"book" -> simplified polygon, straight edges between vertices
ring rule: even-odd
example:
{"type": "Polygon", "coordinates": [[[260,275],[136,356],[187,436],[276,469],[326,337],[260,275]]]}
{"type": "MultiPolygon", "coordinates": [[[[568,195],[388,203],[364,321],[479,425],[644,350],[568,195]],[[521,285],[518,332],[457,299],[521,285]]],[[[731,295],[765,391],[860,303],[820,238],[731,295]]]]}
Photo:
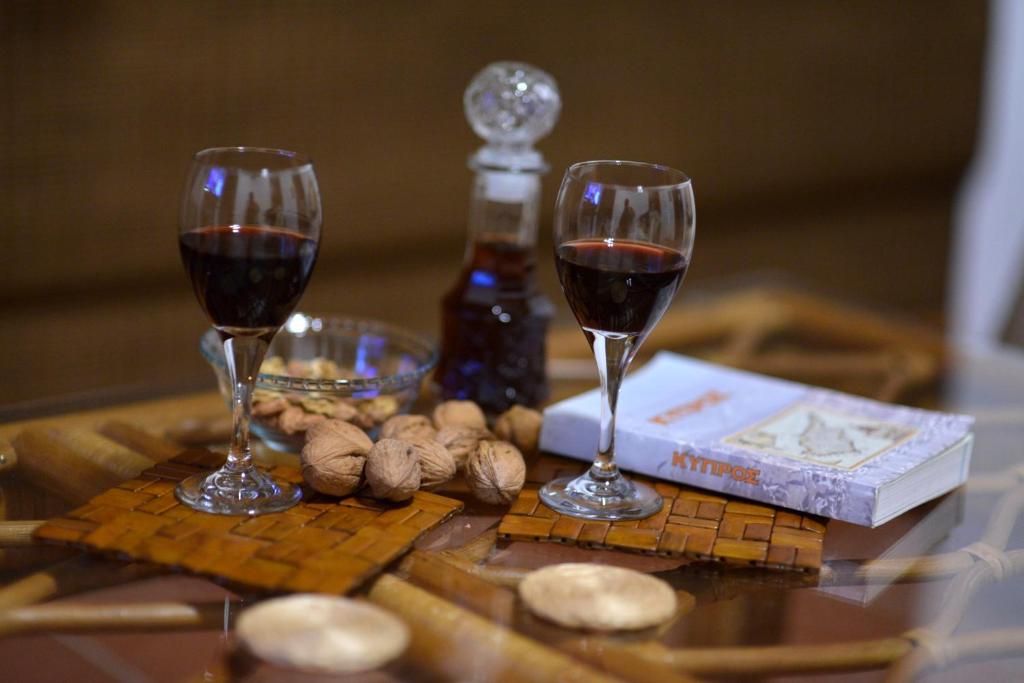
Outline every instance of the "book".
{"type": "MultiPolygon", "coordinates": [[[[973,436],[973,417],[898,406],[715,365],[667,352],[661,352],[623,381],[618,402],[615,458],[621,469],[865,526],[875,527],[962,484],[967,479],[973,436]]],[[[593,460],[598,444],[600,392],[596,389],[547,407],[539,446],[543,450],[583,460],[593,460]]]]}

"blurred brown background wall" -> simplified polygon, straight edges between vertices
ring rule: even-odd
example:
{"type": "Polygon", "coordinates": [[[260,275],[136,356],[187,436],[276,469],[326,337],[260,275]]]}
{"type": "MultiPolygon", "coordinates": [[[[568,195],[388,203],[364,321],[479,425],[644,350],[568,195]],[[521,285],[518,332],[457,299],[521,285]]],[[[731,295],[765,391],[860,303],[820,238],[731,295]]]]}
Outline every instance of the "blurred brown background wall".
{"type": "MultiPolygon", "coordinates": [[[[940,311],[946,270],[951,197],[973,145],[985,29],[985,3],[968,1],[748,2],[205,2],[1,2],[0,7],[0,112],[0,311],[0,405],[71,393],[154,383],[171,388],[213,385],[195,347],[205,323],[178,261],[175,230],[181,187],[191,153],[206,146],[245,144],[297,148],[314,156],[326,202],[322,256],[302,307],[386,318],[432,334],[437,328],[437,302],[461,262],[470,175],[464,159],[479,144],[462,117],[461,93],[473,74],[491,60],[512,59],[534,63],[553,74],[562,88],[564,115],[541,147],[554,169],[546,178],[541,231],[545,238],[560,172],[569,162],[590,158],[654,160],[683,168],[695,179],[699,237],[684,293],[748,270],[779,270],[852,298],[920,312],[940,311]]],[[[542,241],[541,258],[547,290],[565,312],[542,241]]]]}

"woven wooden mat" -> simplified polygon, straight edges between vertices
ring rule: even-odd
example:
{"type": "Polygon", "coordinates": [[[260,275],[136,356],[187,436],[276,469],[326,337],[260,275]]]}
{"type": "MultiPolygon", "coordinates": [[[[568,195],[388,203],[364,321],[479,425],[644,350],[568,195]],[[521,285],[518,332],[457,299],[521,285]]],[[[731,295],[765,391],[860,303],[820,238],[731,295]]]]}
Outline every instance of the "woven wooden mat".
{"type": "MultiPolygon", "coordinates": [[[[178,503],[173,493],[177,483],[189,475],[214,469],[224,458],[208,451],[189,451],[105,492],[60,518],[50,520],[35,532],[36,538],[222,578],[248,587],[280,591],[307,591],[340,594],[353,590],[409,550],[416,539],[462,509],[462,502],[427,492],[417,492],[408,504],[396,506],[369,499],[351,497],[339,500],[322,496],[304,489],[303,501],[285,512],[253,517],[213,515],[192,510],[178,503]]],[[[298,469],[282,466],[270,470],[277,478],[299,484],[303,483],[298,469]]]]}
{"type": "Polygon", "coordinates": [[[499,524],[498,537],[506,541],[548,541],[593,548],[604,548],[670,556],[680,556],[738,564],[816,572],[820,569],[826,526],[820,518],[733,499],[701,490],[632,475],[632,479],[653,485],[664,498],[662,510],[649,519],[626,522],[592,522],[556,513],[539,501],[538,490],[543,483],[560,476],[582,473],[584,468],[579,462],[552,456],[542,456],[528,469],[526,486],[499,524]]]}

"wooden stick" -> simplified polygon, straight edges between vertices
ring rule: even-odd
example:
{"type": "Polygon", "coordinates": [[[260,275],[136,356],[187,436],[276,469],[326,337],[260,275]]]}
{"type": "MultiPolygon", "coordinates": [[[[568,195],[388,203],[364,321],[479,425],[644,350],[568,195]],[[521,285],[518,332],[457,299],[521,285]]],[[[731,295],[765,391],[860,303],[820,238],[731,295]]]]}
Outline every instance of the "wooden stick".
{"type": "Polygon", "coordinates": [[[187,418],[166,430],[166,437],[176,443],[191,447],[198,446],[207,446],[211,444],[229,441],[231,436],[232,422],[230,415],[223,415],[213,418],[187,418]]]}
{"type": "Polygon", "coordinates": [[[111,440],[147,457],[155,462],[162,462],[173,458],[184,450],[182,446],[169,440],[154,435],[131,424],[118,420],[113,420],[105,423],[99,427],[97,431],[111,440]]]}
{"type": "Polygon", "coordinates": [[[508,588],[517,588],[520,582],[532,570],[516,567],[490,566],[473,563],[462,559],[455,555],[451,554],[446,550],[437,555],[444,561],[453,567],[479,577],[491,583],[508,588]]]}
{"type": "Polygon", "coordinates": [[[463,606],[495,622],[509,625],[514,618],[516,597],[514,593],[505,588],[493,584],[485,579],[456,567],[435,555],[420,551],[413,551],[402,561],[400,568],[407,573],[414,583],[431,591],[458,605],[463,606]]]}
{"type": "Polygon", "coordinates": [[[647,643],[636,645],[625,645],[602,641],[597,647],[604,650],[606,658],[614,658],[618,650],[623,650],[648,661],[699,676],[704,675],[722,676],[803,674],[883,668],[910,651],[913,645],[905,638],[895,637],[876,640],[822,645],[669,649],[658,643],[647,643]]]}
{"type": "Polygon", "coordinates": [[[464,561],[478,563],[483,561],[491,554],[497,540],[497,525],[495,527],[486,531],[458,548],[451,549],[443,552],[464,561]]]}
{"type": "Polygon", "coordinates": [[[37,545],[32,536],[33,531],[44,523],[41,521],[33,520],[31,521],[0,521],[0,547],[24,547],[37,545]]]}
{"type": "Polygon", "coordinates": [[[933,669],[945,669],[956,663],[991,659],[1010,656],[1019,656],[1024,650],[1024,629],[1016,628],[1008,628],[973,633],[943,640],[938,653],[928,648],[916,648],[887,672],[886,683],[900,683],[917,680],[926,672],[933,669]]]}
{"type": "Polygon", "coordinates": [[[83,632],[196,629],[215,629],[224,627],[225,607],[224,602],[192,603],[159,603],[96,605],[66,604],[44,605],[15,608],[0,612],[0,637],[43,632],[83,632]]]}
{"type": "Polygon", "coordinates": [[[37,427],[24,430],[13,440],[19,456],[19,471],[26,480],[61,496],[73,504],[79,504],[156,464],[150,459],[93,433],[77,431],[73,432],[53,428],[37,427]]]}
{"type": "Polygon", "coordinates": [[[959,551],[931,556],[879,559],[866,562],[857,567],[852,576],[845,577],[841,571],[832,569],[834,578],[830,585],[871,583],[890,583],[897,580],[904,582],[937,580],[948,578],[970,567],[974,562],[974,558],[967,553],[959,551]]]}
{"type": "Polygon", "coordinates": [[[0,589],[0,611],[44,601],[59,596],[134,580],[157,573],[161,570],[156,566],[136,564],[125,564],[79,556],[14,582],[0,589]]]}
{"type": "Polygon", "coordinates": [[[855,341],[861,344],[893,348],[921,350],[935,356],[942,356],[945,352],[945,344],[940,334],[931,328],[913,324],[903,320],[894,323],[893,319],[854,306],[838,306],[835,302],[792,290],[776,290],[770,293],[775,299],[785,303],[793,314],[793,328],[799,330],[803,329],[824,340],[843,342],[855,341]]]}
{"type": "MultiPolygon", "coordinates": [[[[1015,526],[1024,508],[1024,485],[1005,493],[997,502],[993,510],[980,540],[996,548],[1004,549],[1015,526]]],[[[1008,477],[1014,474],[1011,467],[1008,477]]]]}
{"type": "Polygon", "coordinates": [[[465,610],[389,574],[378,577],[369,593],[369,600],[394,612],[405,620],[412,633],[409,655],[415,665],[443,678],[484,680],[517,683],[533,681],[618,681],[570,657],[465,610]]]}

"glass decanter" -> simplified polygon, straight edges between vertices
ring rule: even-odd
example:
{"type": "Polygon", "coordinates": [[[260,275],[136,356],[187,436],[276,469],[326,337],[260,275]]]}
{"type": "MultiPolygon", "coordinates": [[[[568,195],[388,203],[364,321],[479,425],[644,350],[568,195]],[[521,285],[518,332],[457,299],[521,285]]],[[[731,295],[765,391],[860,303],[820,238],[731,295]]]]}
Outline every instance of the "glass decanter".
{"type": "Polygon", "coordinates": [[[548,395],[545,361],[547,328],[554,311],[551,301],[538,289],[535,276],[537,227],[540,202],[540,176],[548,169],[543,157],[532,145],[553,128],[560,110],[560,95],[555,81],[540,69],[523,63],[501,62],[489,65],[472,80],[464,95],[465,113],[474,131],[488,143],[471,156],[469,166],[476,172],[470,201],[468,242],[462,272],[442,301],[443,332],[441,356],[435,378],[445,399],[475,399],[488,413],[498,413],[515,404],[538,406],[548,395]]]}

